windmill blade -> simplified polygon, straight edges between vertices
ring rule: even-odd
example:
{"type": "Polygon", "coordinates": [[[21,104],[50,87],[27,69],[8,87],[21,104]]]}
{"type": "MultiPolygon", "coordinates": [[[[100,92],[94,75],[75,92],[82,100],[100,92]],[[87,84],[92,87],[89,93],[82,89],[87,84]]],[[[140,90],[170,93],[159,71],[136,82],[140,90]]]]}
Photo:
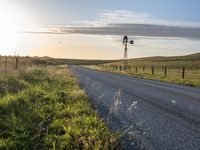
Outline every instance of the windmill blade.
{"type": "Polygon", "coordinates": [[[131,44],[134,44],[134,41],[132,40],[128,42],[131,44]]]}

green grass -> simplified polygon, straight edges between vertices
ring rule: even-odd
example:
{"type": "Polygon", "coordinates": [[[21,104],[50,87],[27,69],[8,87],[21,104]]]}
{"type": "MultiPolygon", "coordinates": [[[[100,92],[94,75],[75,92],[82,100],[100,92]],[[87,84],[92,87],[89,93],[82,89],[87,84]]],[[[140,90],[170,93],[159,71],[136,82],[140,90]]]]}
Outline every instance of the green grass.
{"type": "Polygon", "coordinates": [[[68,69],[61,67],[51,67],[53,68],[39,69],[32,69],[22,72],[14,73],[0,74],[0,145],[0,149],[111,149],[120,148],[119,142],[116,134],[111,132],[103,121],[99,117],[85,94],[80,88],[77,82],[71,74],[68,69]]]}

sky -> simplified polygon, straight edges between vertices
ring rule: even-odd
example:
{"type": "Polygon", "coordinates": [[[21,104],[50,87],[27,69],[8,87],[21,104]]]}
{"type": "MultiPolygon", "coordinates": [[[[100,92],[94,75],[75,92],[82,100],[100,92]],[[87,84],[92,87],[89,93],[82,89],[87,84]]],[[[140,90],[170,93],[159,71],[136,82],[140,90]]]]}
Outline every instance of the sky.
{"type": "Polygon", "coordinates": [[[129,39],[134,41],[134,45],[128,45],[128,57],[133,58],[153,56],[162,56],[185,55],[200,52],[200,0],[128,0],[126,1],[118,0],[46,0],[0,0],[0,55],[11,55],[48,56],[60,58],[95,59],[122,59],[124,47],[122,43],[122,39],[124,35],[128,35],[129,39]]]}

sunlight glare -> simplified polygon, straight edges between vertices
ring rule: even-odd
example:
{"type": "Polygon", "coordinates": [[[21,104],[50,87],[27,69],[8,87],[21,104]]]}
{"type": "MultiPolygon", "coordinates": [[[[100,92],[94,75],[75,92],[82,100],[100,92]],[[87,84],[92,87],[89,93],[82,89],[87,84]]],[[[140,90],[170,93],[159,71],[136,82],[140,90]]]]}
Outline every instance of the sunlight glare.
{"type": "Polygon", "coordinates": [[[10,3],[6,3],[4,0],[4,2],[0,2],[0,55],[3,54],[13,54],[15,47],[20,38],[20,35],[16,33],[16,32],[21,30],[30,25],[31,25],[32,21],[29,17],[24,14],[26,13],[21,12],[19,8],[18,8],[14,5],[10,3]]]}

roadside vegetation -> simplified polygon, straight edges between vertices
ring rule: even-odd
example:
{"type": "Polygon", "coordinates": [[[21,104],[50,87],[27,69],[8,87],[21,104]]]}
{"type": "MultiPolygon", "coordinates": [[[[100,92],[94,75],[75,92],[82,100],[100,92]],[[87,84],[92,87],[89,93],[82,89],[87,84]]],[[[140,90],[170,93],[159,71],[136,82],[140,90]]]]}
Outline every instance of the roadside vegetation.
{"type": "Polygon", "coordinates": [[[109,67],[101,66],[87,66],[85,67],[102,71],[110,72],[112,73],[125,75],[135,77],[146,79],[162,81],[167,82],[184,85],[198,87],[200,87],[200,69],[198,70],[194,70],[188,69],[186,73],[185,72],[185,76],[184,80],[181,76],[182,76],[182,72],[181,69],[168,69],[168,73],[165,77],[164,72],[163,70],[162,72],[162,68],[154,68],[154,74],[152,74],[152,68],[146,68],[144,72],[142,69],[142,67],[137,67],[137,72],[135,71],[135,67],[131,67],[133,68],[130,70],[117,70],[109,67]]]}
{"type": "Polygon", "coordinates": [[[76,149],[121,149],[116,134],[111,132],[103,121],[98,116],[95,110],[88,100],[88,99],[84,92],[80,89],[79,85],[68,69],[65,67],[46,67],[48,68],[32,69],[24,71],[12,73],[8,73],[0,74],[0,149],[76,149]]]}

